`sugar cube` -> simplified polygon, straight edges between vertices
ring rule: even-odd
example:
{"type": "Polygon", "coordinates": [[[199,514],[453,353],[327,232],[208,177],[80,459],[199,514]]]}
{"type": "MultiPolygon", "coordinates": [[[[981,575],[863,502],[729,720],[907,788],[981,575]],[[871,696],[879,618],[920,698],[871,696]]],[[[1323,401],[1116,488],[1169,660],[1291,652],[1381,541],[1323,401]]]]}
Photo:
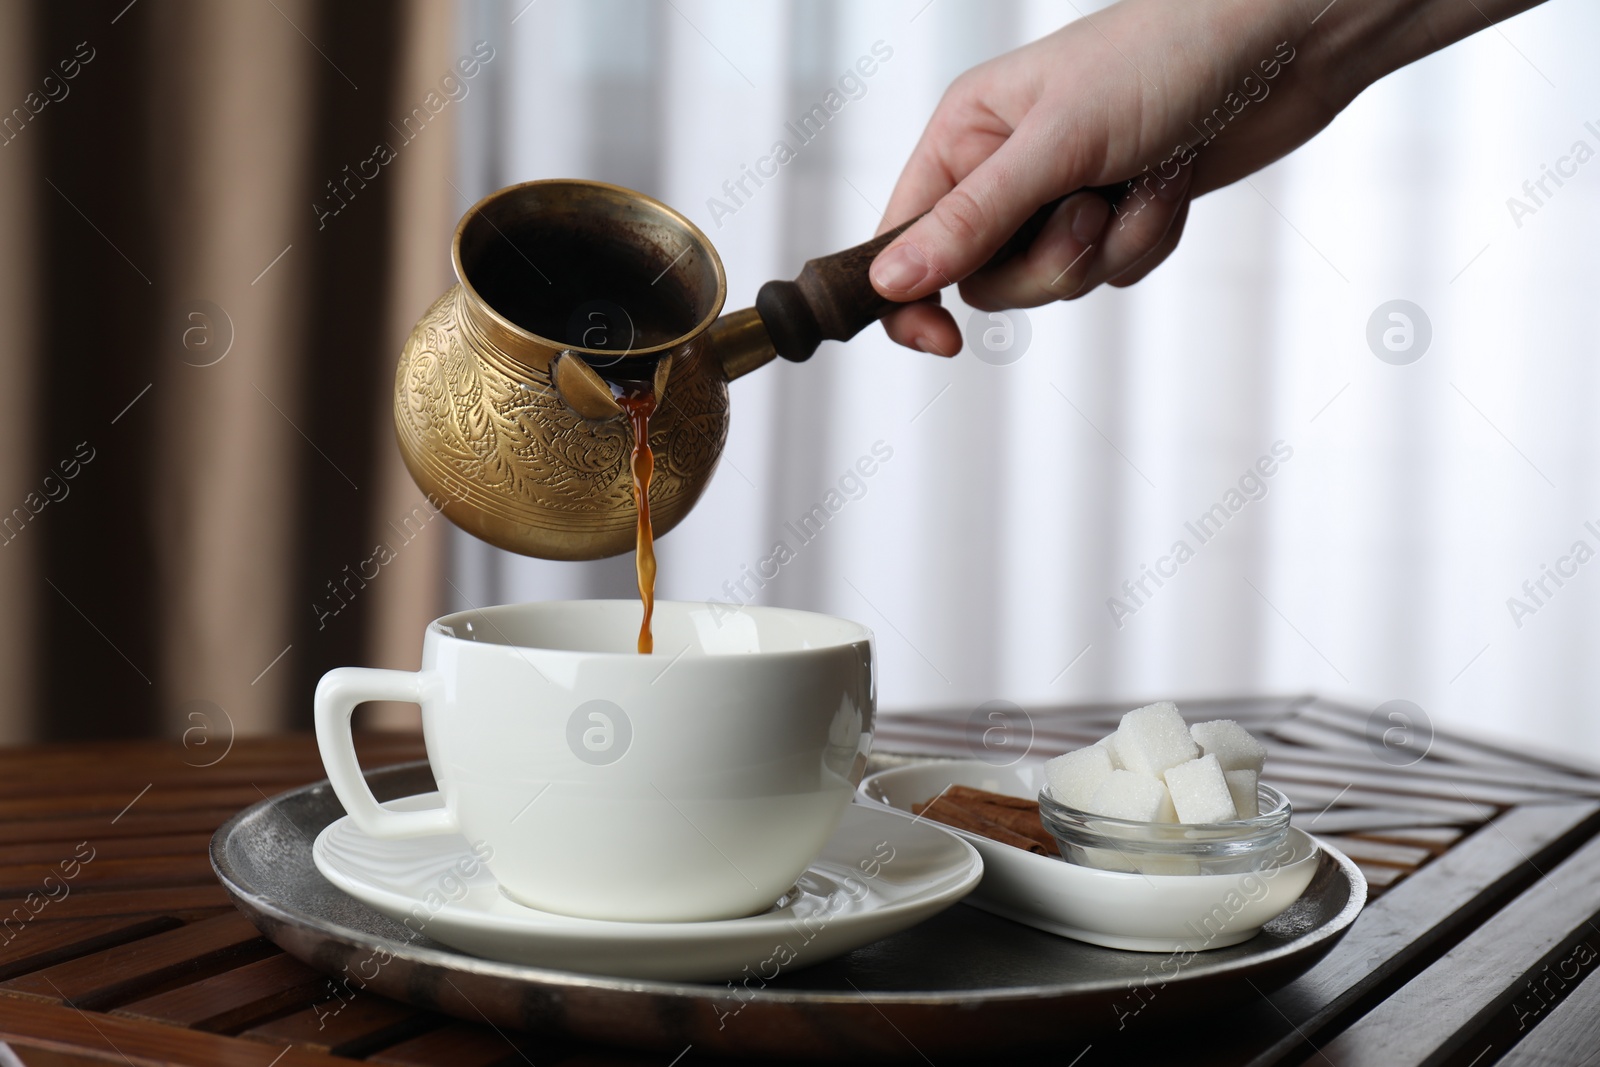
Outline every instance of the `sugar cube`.
{"type": "Polygon", "coordinates": [[[1084,811],[1113,818],[1147,822],[1176,822],[1177,818],[1167,788],[1161,780],[1126,770],[1111,770],[1094,792],[1084,811]]]}
{"type": "Polygon", "coordinates": [[[1170,767],[1199,757],[1201,753],[1175,704],[1164,701],[1127,712],[1122,718],[1118,729],[1113,736],[1112,743],[1121,765],[1129,771],[1157,780],[1170,767]]]}
{"type": "Polygon", "coordinates": [[[1113,769],[1126,769],[1117,754],[1113,743],[1114,733],[1096,742],[1096,747],[1104,748],[1111,762],[1113,769]]]}
{"type": "Polygon", "coordinates": [[[1224,771],[1249,769],[1259,774],[1262,770],[1266,753],[1266,748],[1234,720],[1217,720],[1193,725],[1190,729],[1193,740],[1198,743],[1203,753],[1215,755],[1224,771]]]}
{"type": "Polygon", "coordinates": [[[1260,814],[1258,790],[1259,775],[1254,770],[1243,769],[1225,771],[1224,776],[1236,810],[1237,817],[1241,819],[1255,818],[1260,814]]]}
{"type": "Polygon", "coordinates": [[[1044,771],[1052,796],[1061,803],[1080,810],[1087,810],[1097,788],[1114,769],[1108,747],[1096,744],[1051,759],[1044,765],[1044,771]]]}
{"type": "Polygon", "coordinates": [[[1204,755],[1169,768],[1165,771],[1164,778],[1179,821],[1185,823],[1211,823],[1232,821],[1236,816],[1235,803],[1216,755],[1204,755]]]}

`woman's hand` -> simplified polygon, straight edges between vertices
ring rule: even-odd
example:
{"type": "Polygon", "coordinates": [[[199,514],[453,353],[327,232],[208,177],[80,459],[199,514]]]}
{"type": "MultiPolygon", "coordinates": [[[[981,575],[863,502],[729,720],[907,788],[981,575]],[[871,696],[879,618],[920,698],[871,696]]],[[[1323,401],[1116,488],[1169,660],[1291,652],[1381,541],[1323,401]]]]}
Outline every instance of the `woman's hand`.
{"type": "MultiPolygon", "coordinates": [[[[1312,137],[1372,80],[1488,24],[1538,0],[1374,0],[1329,4],[1324,0],[1125,0],[963,74],[945,93],[896,185],[881,230],[928,212],[874,260],[870,277],[879,294],[896,301],[915,302],[957,282],[964,300],[982,310],[1031,306],[1083,295],[1102,283],[1126,286],[1144,277],[1168,256],[1180,239],[1191,199],[1260,169],[1312,137]],[[984,265],[1037,209],[1064,196],[1026,251],[992,267],[984,265]]],[[[898,343],[946,355],[960,350],[961,334],[949,312],[929,301],[894,310],[882,321],[898,343]]]]}

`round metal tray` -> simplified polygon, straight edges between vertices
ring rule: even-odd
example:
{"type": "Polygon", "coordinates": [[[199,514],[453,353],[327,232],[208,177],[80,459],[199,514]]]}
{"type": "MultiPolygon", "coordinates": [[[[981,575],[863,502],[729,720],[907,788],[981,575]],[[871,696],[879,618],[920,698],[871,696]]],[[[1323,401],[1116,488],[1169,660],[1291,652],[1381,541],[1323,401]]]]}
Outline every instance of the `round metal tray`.
{"type": "MultiPolygon", "coordinates": [[[[1348,859],[1328,851],[1304,896],[1254,938],[1237,946],[1181,956],[1115,951],[1056,937],[959,904],[923,924],[838,958],[766,981],[754,974],[743,983],[684,983],[618,979],[502,963],[471,957],[433,942],[338,891],[314,868],[310,848],[318,833],[345,812],[325,781],[270,798],[239,813],[218,829],[211,843],[212,864],[239,909],[283,950],[342,981],[349,993],[368,991],[466,1019],[675,1054],[692,1044],[701,1053],[785,1057],[909,1059],[1054,1046],[1113,1030],[1152,1001],[1166,1014],[1202,1005],[1211,1010],[1267,993],[1301,974],[1327,953],[1353,922],[1365,900],[1365,881],[1348,859]]],[[[372,771],[367,779],[380,801],[434,790],[435,784],[425,761],[372,771]]]]}

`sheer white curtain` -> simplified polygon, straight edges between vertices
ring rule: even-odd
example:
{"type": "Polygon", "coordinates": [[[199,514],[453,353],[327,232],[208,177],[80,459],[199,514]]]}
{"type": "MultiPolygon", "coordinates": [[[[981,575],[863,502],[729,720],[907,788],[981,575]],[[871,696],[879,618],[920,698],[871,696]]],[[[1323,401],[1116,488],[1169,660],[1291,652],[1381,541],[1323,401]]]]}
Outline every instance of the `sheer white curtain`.
{"type": "MultiPolygon", "coordinates": [[[[1556,0],[1374,86],[1313,143],[1254,178],[1196,203],[1180,251],[1144,284],[1027,314],[1032,341],[1018,359],[940,359],[896,349],[875,329],[802,365],[774,364],[732,386],[733,425],[720,471],[694,514],[659,544],[661,596],[724,600],[787,531],[877,447],[873,476],[844,484],[845,505],[754,598],[858,618],[878,632],[882,707],[973,706],[996,697],[1024,704],[1313,690],[1372,706],[1394,697],[1415,701],[1441,726],[1505,733],[1599,757],[1600,515],[1595,269],[1600,222],[1599,8],[1576,0],[1556,0]]],[[[750,305],[760,283],[871,235],[900,168],[946,84],[965,68],[1053,29],[1096,5],[949,0],[874,4],[515,0],[465,8],[463,34],[505,43],[492,100],[462,143],[459,207],[500,184],[542,176],[592,177],[636,187],[681,208],[713,238],[728,268],[730,309],[750,305]],[[843,86],[844,107],[774,178],[734,202],[722,187],[755,162],[876,46],[874,74],[843,86]]],[[[632,594],[631,559],[576,565],[513,558],[457,535],[454,570],[460,597],[477,602],[632,594]]]]}

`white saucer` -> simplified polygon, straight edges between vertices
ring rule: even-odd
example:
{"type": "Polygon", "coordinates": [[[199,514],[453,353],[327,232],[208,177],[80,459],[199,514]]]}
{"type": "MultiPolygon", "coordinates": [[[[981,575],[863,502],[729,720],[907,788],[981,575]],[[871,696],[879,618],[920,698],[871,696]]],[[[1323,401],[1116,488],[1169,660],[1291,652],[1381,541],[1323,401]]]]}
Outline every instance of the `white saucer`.
{"type": "MultiPolygon", "coordinates": [[[[973,847],[950,832],[873,807],[851,804],[840,825],[790,893],[767,912],[745,918],[713,922],[633,923],[574,918],[531,909],[506,898],[460,834],[382,841],[366,835],[346,816],[325,827],[313,845],[313,860],[323,876],[343,891],[421,935],[471,954],[500,961],[620,977],[690,981],[759,976],[764,980],[836,956],[914,925],[961,900],[982,879],[982,861],[973,847]]],[[[436,792],[390,802],[387,807],[409,811],[440,806],[436,792]]]]}
{"type": "MultiPolygon", "coordinates": [[[[1100,870],[1040,855],[964,831],[952,830],[975,846],[985,862],[983,880],[965,903],[1044,931],[1111,948],[1155,952],[1189,952],[1237,944],[1248,939],[1300,897],[1319,866],[1319,849],[1336,856],[1338,852],[1292,826],[1287,841],[1291,850],[1285,861],[1264,871],[1247,874],[1151,875],[1100,870]]],[[[943,761],[906,765],[869,776],[859,785],[858,800],[891,810],[909,822],[911,806],[957,784],[1019,797],[1036,798],[1043,783],[1042,763],[997,767],[978,761],[943,761]]]]}

